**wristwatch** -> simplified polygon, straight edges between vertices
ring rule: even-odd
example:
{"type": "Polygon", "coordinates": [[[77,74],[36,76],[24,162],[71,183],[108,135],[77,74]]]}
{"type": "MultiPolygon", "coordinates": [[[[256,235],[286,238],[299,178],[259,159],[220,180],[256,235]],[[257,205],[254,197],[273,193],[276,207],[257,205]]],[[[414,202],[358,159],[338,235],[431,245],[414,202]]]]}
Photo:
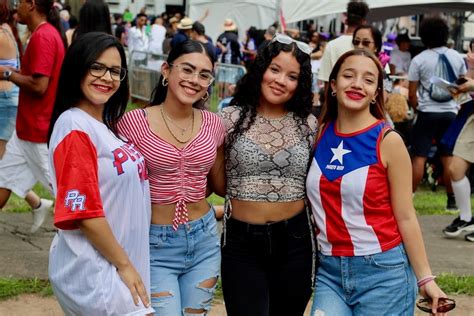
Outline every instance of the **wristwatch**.
{"type": "Polygon", "coordinates": [[[11,74],[12,76],[12,71],[4,71],[3,74],[3,80],[9,81],[11,74]]]}

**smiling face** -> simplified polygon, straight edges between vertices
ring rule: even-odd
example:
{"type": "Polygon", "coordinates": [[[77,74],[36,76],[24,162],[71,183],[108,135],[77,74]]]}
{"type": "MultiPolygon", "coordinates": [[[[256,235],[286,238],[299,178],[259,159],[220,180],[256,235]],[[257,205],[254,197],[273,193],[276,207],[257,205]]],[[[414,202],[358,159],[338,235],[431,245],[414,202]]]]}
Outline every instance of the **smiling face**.
{"type": "MultiPolygon", "coordinates": [[[[94,106],[104,106],[111,96],[117,91],[120,86],[120,81],[113,80],[111,76],[110,70],[108,70],[100,77],[92,75],[93,69],[91,68],[87,72],[81,83],[81,88],[84,98],[82,103],[94,106]]],[[[116,71],[120,72],[121,64],[121,58],[117,48],[111,47],[103,52],[91,67],[97,66],[104,66],[108,68],[112,68],[116,71]]]]}
{"type": "Polygon", "coordinates": [[[300,73],[300,65],[291,52],[286,52],[282,51],[274,58],[264,73],[261,85],[261,100],[260,105],[265,104],[282,106],[293,97],[298,85],[298,81],[300,73]]]}
{"type": "Polygon", "coordinates": [[[349,57],[343,62],[335,80],[331,80],[331,90],[336,91],[336,95],[338,103],[338,111],[369,111],[370,102],[376,99],[377,93],[379,71],[373,60],[365,56],[355,55],[349,57]]]}
{"type": "Polygon", "coordinates": [[[358,30],[356,34],[353,35],[353,44],[354,48],[366,49],[367,50],[375,54],[377,50],[371,30],[363,28],[358,30]]]}
{"type": "Polygon", "coordinates": [[[182,104],[193,104],[205,96],[209,86],[205,83],[205,78],[212,75],[213,66],[208,56],[204,53],[191,53],[182,55],[174,60],[172,65],[164,63],[161,70],[164,77],[167,78],[169,84],[168,86],[167,99],[171,98],[182,104]]]}

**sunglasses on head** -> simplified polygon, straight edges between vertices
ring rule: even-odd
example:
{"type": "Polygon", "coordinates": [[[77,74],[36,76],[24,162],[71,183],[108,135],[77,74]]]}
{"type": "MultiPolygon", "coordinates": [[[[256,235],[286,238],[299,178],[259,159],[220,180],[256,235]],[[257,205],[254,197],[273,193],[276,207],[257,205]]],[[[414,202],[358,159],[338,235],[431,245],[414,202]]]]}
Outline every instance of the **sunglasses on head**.
{"type": "Polygon", "coordinates": [[[367,47],[369,47],[371,43],[375,43],[373,41],[365,40],[353,39],[352,43],[355,47],[360,45],[362,42],[362,46],[367,47]]]}
{"type": "Polygon", "coordinates": [[[286,35],[280,33],[276,33],[272,40],[272,43],[276,41],[280,43],[290,45],[288,44],[295,43],[299,50],[306,54],[310,55],[312,52],[312,48],[307,44],[303,42],[295,40],[292,38],[286,35]]]}

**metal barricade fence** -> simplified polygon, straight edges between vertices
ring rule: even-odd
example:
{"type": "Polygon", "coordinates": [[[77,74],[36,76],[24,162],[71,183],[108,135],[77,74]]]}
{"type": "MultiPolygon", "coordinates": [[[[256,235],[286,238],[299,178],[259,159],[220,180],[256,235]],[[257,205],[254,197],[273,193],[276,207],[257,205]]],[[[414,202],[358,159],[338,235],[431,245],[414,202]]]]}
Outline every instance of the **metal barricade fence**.
{"type": "Polygon", "coordinates": [[[158,82],[161,75],[161,64],[167,59],[167,55],[157,55],[141,51],[134,51],[130,53],[128,65],[129,77],[131,93],[131,97],[148,102],[150,100],[151,94],[158,82]]]}
{"type": "MultiPolygon", "coordinates": [[[[155,55],[147,52],[139,51],[134,51],[130,53],[128,65],[131,95],[134,98],[145,101],[149,101],[153,90],[159,81],[161,74],[161,65],[167,59],[167,55],[155,55]]],[[[208,106],[211,111],[217,111],[218,104],[223,99],[229,97],[233,94],[234,89],[237,82],[246,72],[245,66],[237,65],[216,63],[214,71],[215,80],[211,88],[211,94],[208,102],[208,106]]]]}
{"type": "Polygon", "coordinates": [[[236,83],[238,82],[238,80],[246,74],[246,67],[239,65],[228,64],[222,63],[216,63],[214,71],[215,73],[215,81],[212,86],[212,92],[209,101],[209,106],[211,111],[216,112],[218,108],[219,103],[224,99],[229,97],[233,95],[236,83]]]}

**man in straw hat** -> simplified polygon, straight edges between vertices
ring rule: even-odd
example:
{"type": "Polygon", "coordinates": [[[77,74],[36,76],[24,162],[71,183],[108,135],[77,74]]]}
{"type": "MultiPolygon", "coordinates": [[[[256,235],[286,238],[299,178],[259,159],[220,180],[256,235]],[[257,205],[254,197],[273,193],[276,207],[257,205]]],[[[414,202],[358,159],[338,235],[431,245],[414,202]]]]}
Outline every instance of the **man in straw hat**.
{"type": "Polygon", "coordinates": [[[241,58],[240,45],[238,37],[237,26],[232,19],[229,18],[224,20],[224,32],[218,37],[217,42],[217,46],[221,49],[222,53],[221,62],[231,64],[240,64],[241,58]]]}
{"type": "Polygon", "coordinates": [[[177,26],[178,31],[174,36],[171,42],[171,49],[180,43],[185,41],[190,38],[192,32],[193,20],[187,17],[181,19],[180,23],[177,26]]]}

